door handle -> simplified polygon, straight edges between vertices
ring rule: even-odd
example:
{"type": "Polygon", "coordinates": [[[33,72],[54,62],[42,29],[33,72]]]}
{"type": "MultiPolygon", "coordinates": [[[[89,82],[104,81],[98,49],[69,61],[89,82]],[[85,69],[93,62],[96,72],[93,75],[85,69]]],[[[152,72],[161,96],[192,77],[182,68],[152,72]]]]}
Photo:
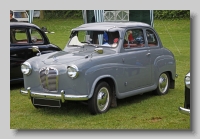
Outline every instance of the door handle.
{"type": "Polygon", "coordinates": [[[149,56],[150,54],[151,53],[147,53],[146,56],[149,56]]]}

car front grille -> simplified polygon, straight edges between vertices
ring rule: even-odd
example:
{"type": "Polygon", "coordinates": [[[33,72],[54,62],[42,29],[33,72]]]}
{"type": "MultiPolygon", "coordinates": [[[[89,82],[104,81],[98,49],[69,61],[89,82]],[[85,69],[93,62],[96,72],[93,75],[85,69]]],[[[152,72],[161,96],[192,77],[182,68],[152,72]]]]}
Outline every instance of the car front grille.
{"type": "Polygon", "coordinates": [[[40,79],[42,86],[44,89],[44,90],[49,91],[57,91],[58,89],[58,72],[56,68],[50,67],[45,67],[43,68],[39,71],[40,75],[40,79]]]}

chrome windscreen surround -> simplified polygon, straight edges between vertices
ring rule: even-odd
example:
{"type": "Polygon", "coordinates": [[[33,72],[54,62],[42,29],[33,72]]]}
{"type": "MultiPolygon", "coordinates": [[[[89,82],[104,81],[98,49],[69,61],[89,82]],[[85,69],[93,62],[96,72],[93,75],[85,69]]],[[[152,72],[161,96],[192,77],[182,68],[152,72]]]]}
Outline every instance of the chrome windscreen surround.
{"type": "Polygon", "coordinates": [[[57,92],[58,88],[58,70],[56,68],[52,67],[45,67],[41,69],[40,70],[39,72],[40,76],[40,80],[41,84],[45,91],[56,92],[57,92]]]}

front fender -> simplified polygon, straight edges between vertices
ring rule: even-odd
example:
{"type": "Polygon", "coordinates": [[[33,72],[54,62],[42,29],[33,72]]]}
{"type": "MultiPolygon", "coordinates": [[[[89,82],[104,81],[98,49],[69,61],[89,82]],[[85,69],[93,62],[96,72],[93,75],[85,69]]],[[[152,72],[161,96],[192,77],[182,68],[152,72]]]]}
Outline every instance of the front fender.
{"type": "MultiPolygon", "coordinates": [[[[88,97],[89,98],[91,98],[93,96],[95,88],[98,82],[103,79],[107,78],[111,78],[114,82],[116,84],[116,82],[113,76],[109,75],[103,75],[98,77],[94,80],[94,81],[91,88],[90,93],[88,97]]],[[[116,87],[116,85],[114,86],[116,87]]],[[[111,88],[112,88],[112,87],[111,86],[111,88]]]]}
{"type": "Polygon", "coordinates": [[[112,79],[116,87],[116,79],[113,77],[115,77],[117,73],[116,74],[116,70],[119,66],[118,64],[114,63],[110,63],[108,64],[103,64],[95,66],[92,66],[94,67],[88,69],[85,73],[86,80],[88,81],[88,85],[89,85],[88,87],[90,88],[89,95],[88,97],[91,98],[94,92],[94,90],[98,82],[103,79],[108,78],[112,79]]]}

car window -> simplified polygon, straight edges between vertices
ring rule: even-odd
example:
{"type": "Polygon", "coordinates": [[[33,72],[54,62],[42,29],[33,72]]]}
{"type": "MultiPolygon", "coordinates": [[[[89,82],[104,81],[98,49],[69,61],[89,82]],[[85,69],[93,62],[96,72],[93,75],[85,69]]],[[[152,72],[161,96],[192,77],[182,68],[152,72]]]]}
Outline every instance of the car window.
{"type": "Polygon", "coordinates": [[[140,48],[145,46],[143,30],[141,29],[130,29],[126,31],[124,39],[124,44],[123,44],[125,49],[127,49],[140,48]]]}
{"type": "Polygon", "coordinates": [[[41,34],[37,29],[33,28],[32,28],[28,31],[30,31],[31,39],[32,43],[37,44],[43,44],[44,42],[44,40],[41,34]]]}
{"type": "Polygon", "coordinates": [[[10,29],[10,43],[13,44],[27,44],[28,43],[28,39],[26,31],[26,29],[22,28],[16,28],[14,29],[10,29]]]}
{"type": "Polygon", "coordinates": [[[153,46],[157,46],[158,44],[158,42],[156,36],[154,32],[150,30],[146,30],[146,34],[148,43],[148,46],[152,47],[153,46]]]}
{"type": "Polygon", "coordinates": [[[14,17],[17,18],[28,18],[27,13],[25,12],[14,12],[14,17]]]}

